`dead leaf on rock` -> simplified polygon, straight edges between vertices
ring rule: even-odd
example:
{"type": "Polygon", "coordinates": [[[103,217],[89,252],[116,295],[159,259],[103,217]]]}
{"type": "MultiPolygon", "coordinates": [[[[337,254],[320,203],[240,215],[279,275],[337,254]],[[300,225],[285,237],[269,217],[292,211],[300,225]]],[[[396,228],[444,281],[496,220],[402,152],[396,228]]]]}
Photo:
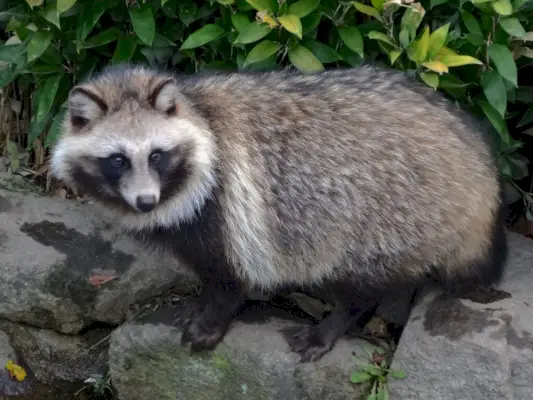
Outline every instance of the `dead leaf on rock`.
{"type": "Polygon", "coordinates": [[[67,195],[67,190],[60,188],[55,191],[55,196],[65,199],[66,199],[67,195]]]}
{"type": "Polygon", "coordinates": [[[390,334],[388,331],[387,326],[384,320],[377,316],[373,316],[370,320],[366,325],[364,331],[367,334],[376,338],[387,338],[390,334]]]}
{"type": "Polygon", "coordinates": [[[24,369],[24,368],[19,365],[14,363],[11,359],[8,359],[7,364],[6,362],[5,368],[8,370],[10,378],[14,378],[18,380],[19,381],[23,381],[27,375],[25,370],[24,369]]]}
{"type": "Polygon", "coordinates": [[[108,282],[113,279],[117,278],[117,276],[107,275],[93,275],[88,279],[90,284],[96,287],[98,287],[108,282]]]}
{"type": "Polygon", "coordinates": [[[377,364],[379,364],[384,360],[387,358],[383,355],[377,354],[379,353],[374,352],[372,355],[373,362],[377,364]]]}

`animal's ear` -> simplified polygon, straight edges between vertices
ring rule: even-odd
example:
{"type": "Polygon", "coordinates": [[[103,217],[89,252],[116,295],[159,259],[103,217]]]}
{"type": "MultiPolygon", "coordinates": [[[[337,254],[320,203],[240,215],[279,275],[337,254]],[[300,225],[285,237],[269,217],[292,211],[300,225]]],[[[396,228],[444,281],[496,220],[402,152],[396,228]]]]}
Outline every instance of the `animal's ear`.
{"type": "Polygon", "coordinates": [[[70,121],[73,127],[78,130],[83,128],[93,122],[104,116],[108,109],[106,102],[87,85],[81,85],[73,88],[70,93],[68,102],[69,108],[69,115],[70,121]]]}
{"type": "Polygon", "coordinates": [[[160,112],[168,116],[174,116],[178,114],[179,110],[178,95],[179,91],[175,81],[172,77],[166,77],[157,81],[153,86],[148,96],[148,100],[151,106],[160,112]]]}

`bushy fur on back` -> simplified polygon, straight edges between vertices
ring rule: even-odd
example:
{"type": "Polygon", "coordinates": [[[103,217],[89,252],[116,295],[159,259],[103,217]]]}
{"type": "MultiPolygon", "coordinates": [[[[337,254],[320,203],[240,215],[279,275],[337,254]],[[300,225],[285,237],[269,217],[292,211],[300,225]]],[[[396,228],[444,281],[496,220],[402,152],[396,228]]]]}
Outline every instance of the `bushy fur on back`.
{"type": "Polygon", "coordinates": [[[53,152],[52,169],[56,176],[87,191],[103,203],[115,208],[128,229],[145,232],[191,225],[205,217],[204,208],[213,203],[206,226],[217,225],[218,244],[232,275],[248,287],[275,288],[283,284],[320,285],[326,282],[350,281],[357,287],[388,287],[422,280],[432,272],[444,285],[497,282],[506,257],[501,183],[496,163],[481,129],[469,116],[431,89],[410,80],[401,72],[369,66],[304,75],[294,72],[208,74],[180,77],[136,65],[109,69],[72,91],[64,132],[53,152]],[[132,169],[111,181],[102,163],[114,152],[127,155],[132,169]],[[139,195],[156,195],[158,204],[150,212],[140,212],[134,205],[139,195]],[[165,155],[166,164],[160,169],[146,162],[156,148],[165,155]]]}
{"type": "Polygon", "coordinates": [[[147,98],[151,88],[170,76],[141,67],[111,69],[84,86],[106,104],[108,112],[100,114],[100,108],[83,94],[71,96],[71,109],[86,113],[92,125],[77,130],[67,118],[64,133],[55,150],[52,165],[55,175],[75,185],[71,171],[83,165],[82,157],[104,157],[122,147],[141,152],[153,145],[168,149],[183,145],[189,148],[188,172],[180,189],[150,213],[140,213],[120,207],[127,227],[146,229],[160,225],[171,226],[193,217],[217,184],[225,188],[219,199],[223,209],[227,254],[238,267],[237,273],[246,280],[267,287],[283,282],[315,283],[339,273],[356,276],[364,282],[417,278],[435,264],[443,265],[446,275],[477,273],[467,269],[491,247],[491,232],[501,201],[497,168],[481,131],[458,109],[429,89],[411,85],[401,73],[367,67],[356,69],[332,71],[306,76],[293,73],[237,74],[175,78],[160,101],[176,102],[181,109],[176,116],[168,117],[151,108],[147,98]],[[337,270],[347,257],[351,259],[348,270],[337,270]]]}

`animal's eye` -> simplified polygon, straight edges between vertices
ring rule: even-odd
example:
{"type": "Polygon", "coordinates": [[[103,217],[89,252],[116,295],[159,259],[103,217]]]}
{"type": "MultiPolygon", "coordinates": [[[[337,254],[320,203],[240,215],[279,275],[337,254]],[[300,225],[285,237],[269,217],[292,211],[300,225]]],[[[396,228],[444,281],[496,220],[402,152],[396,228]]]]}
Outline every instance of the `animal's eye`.
{"type": "Polygon", "coordinates": [[[109,160],[112,166],[116,168],[120,168],[124,166],[126,163],[126,157],[120,154],[112,154],[109,158],[109,160]]]}
{"type": "Polygon", "coordinates": [[[161,159],[162,158],[162,154],[161,151],[156,150],[150,154],[149,159],[150,163],[154,164],[158,163],[161,159]]]}

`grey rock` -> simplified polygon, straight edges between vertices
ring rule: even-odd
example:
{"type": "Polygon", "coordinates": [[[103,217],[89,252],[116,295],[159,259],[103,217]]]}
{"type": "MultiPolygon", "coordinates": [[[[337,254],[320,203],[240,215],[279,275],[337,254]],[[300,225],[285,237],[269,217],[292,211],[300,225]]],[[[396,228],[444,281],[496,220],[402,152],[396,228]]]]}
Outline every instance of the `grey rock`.
{"type": "Polygon", "coordinates": [[[27,380],[21,382],[15,379],[11,378],[9,372],[5,367],[9,359],[16,364],[20,363],[14,348],[12,347],[9,336],[4,332],[0,330],[0,396],[20,396],[30,391],[30,384],[27,380]]]}
{"type": "Polygon", "coordinates": [[[404,370],[407,374],[407,379],[389,382],[392,399],[411,399],[512,400],[533,399],[533,321],[531,317],[533,301],[533,240],[509,231],[510,255],[503,281],[490,302],[485,301],[453,298],[438,292],[425,293],[413,310],[403,333],[392,363],[392,368],[404,370]]]}
{"type": "Polygon", "coordinates": [[[186,293],[197,282],[193,275],[181,264],[166,254],[155,255],[127,237],[116,232],[114,216],[95,206],[57,198],[51,198],[29,193],[7,191],[0,189],[0,291],[0,317],[58,331],[64,333],[75,334],[95,320],[117,325],[124,321],[132,304],[162,293],[173,286],[186,293]],[[98,287],[88,282],[94,275],[114,276],[117,277],[98,287]]]}
{"type": "Polygon", "coordinates": [[[111,329],[93,329],[82,335],[66,335],[53,331],[22,324],[5,321],[0,321],[0,329],[7,333],[11,339],[11,343],[25,364],[29,377],[43,384],[51,385],[60,382],[82,382],[92,374],[96,374],[105,368],[107,360],[108,339],[111,329]]]}
{"type": "MultiPolygon", "coordinates": [[[[353,361],[352,352],[362,353],[360,339],[341,339],[331,352],[315,363],[299,363],[297,354],[290,352],[283,333],[288,329],[298,327],[299,322],[276,318],[272,318],[267,322],[234,321],[224,340],[213,351],[190,354],[188,348],[180,345],[181,331],[163,322],[126,323],[113,332],[110,343],[109,362],[112,382],[118,393],[120,400],[142,400],[150,398],[161,400],[228,400],[250,399],[259,400],[325,400],[358,399],[366,386],[350,384],[350,374],[356,367],[353,361]]],[[[159,320],[169,319],[168,315],[159,320]]]]}

